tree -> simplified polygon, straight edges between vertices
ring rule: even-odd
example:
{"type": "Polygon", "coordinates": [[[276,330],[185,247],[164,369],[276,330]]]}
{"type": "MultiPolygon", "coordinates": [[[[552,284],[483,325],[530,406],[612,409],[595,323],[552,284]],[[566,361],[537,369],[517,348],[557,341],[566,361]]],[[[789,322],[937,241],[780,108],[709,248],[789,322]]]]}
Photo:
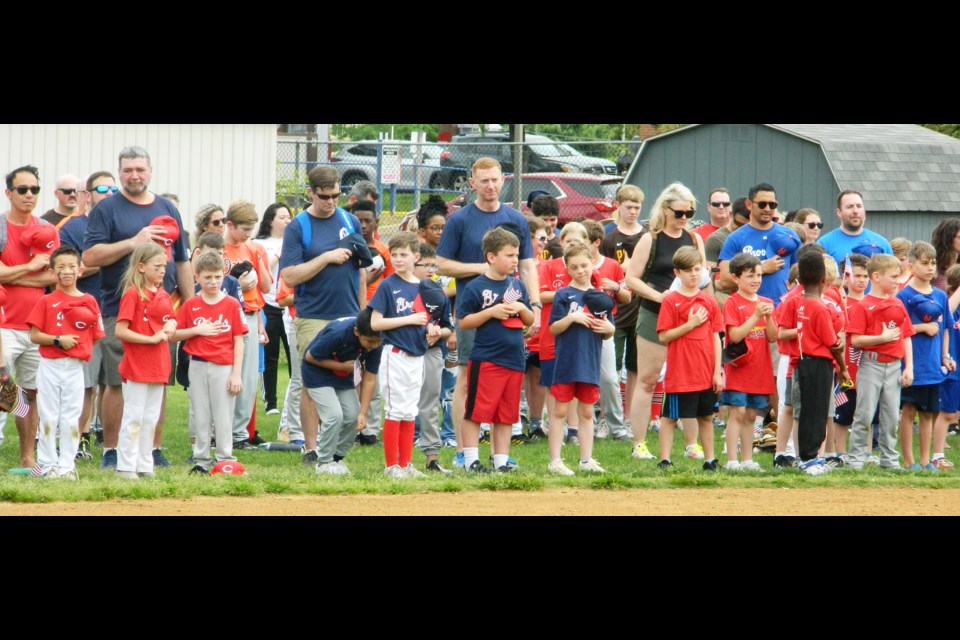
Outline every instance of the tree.
{"type": "Polygon", "coordinates": [[[960,124],[922,124],[922,126],[946,135],[957,138],[960,138],[960,124]]]}

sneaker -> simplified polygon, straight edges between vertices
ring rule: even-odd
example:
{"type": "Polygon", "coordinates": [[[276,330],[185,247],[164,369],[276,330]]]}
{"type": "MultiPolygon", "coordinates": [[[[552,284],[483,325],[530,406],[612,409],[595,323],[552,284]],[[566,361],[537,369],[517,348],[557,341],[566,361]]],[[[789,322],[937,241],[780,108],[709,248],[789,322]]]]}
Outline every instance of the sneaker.
{"type": "Polygon", "coordinates": [[[697,444],[693,444],[686,447],[684,456],[689,459],[700,460],[705,460],[705,454],[703,449],[701,445],[697,444]]]}
{"type": "Polygon", "coordinates": [[[450,471],[445,469],[439,464],[438,460],[433,460],[425,467],[427,471],[437,473],[443,475],[450,475],[453,473],[450,471]]]}
{"type": "Polygon", "coordinates": [[[930,463],[935,467],[940,470],[948,470],[953,469],[955,465],[946,458],[940,458],[930,463]]]}
{"type": "Polygon", "coordinates": [[[302,457],[301,461],[303,465],[316,465],[318,462],[318,450],[314,449],[305,451],[302,457]]]}
{"type": "Polygon", "coordinates": [[[781,454],[781,455],[776,456],[774,463],[774,468],[791,469],[796,466],[796,461],[794,457],[781,454]]]}
{"type": "Polygon", "coordinates": [[[657,468],[662,471],[664,471],[673,469],[673,463],[669,460],[662,460],[657,464],[657,468]]]}
{"type": "Polygon", "coordinates": [[[253,438],[249,439],[249,443],[255,447],[259,447],[262,444],[266,444],[267,441],[260,436],[259,431],[255,431],[253,438]]]}
{"type": "Polygon", "coordinates": [[[605,470],[596,460],[592,458],[586,462],[579,462],[579,468],[580,472],[585,473],[589,473],[604,474],[605,470]]]}
{"type": "Polygon", "coordinates": [[[456,453],[453,460],[452,464],[454,468],[464,468],[465,465],[464,454],[462,451],[456,453]]]}
{"type": "Polygon", "coordinates": [[[475,460],[471,465],[467,471],[472,474],[487,474],[491,473],[490,469],[481,464],[479,460],[475,460]]]}
{"type": "Polygon", "coordinates": [[[842,457],[838,456],[832,456],[825,459],[825,464],[832,469],[841,468],[845,466],[845,463],[842,457]]]}
{"type": "Polygon", "coordinates": [[[521,433],[522,434],[518,434],[512,435],[511,440],[511,445],[525,445],[530,444],[531,441],[529,437],[521,433]]]}
{"type": "Polygon", "coordinates": [[[496,469],[496,473],[510,473],[514,472],[517,468],[516,466],[510,466],[509,464],[506,464],[496,469]]]}
{"type": "Polygon", "coordinates": [[[189,472],[190,475],[208,475],[209,473],[207,469],[200,465],[195,465],[189,472]]]}
{"type": "Polygon", "coordinates": [[[655,421],[651,421],[649,427],[649,431],[656,433],[659,433],[660,429],[660,421],[658,420],[653,420],[655,421]]]}
{"type": "Polygon", "coordinates": [[[384,470],[384,475],[392,479],[399,480],[406,479],[407,475],[405,471],[398,465],[394,465],[389,467],[384,470]]]}
{"type": "Polygon", "coordinates": [[[349,470],[344,467],[343,468],[339,462],[327,462],[329,463],[318,464],[316,468],[316,473],[319,475],[330,475],[334,476],[349,475],[349,470]]]}
{"type": "Polygon", "coordinates": [[[427,476],[415,468],[411,462],[404,470],[406,477],[411,478],[423,478],[427,476]]]}
{"type": "Polygon", "coordinates": [[[741,471],[741,466],[739,462],[735,460],[729,460],[724,467],[724,471],[737,472],[741,471]]]}
{"type": "Polygon", "coordinates": [[[558,458],[559,459],[552,460],[548,465],[547,469],[550,474],[568,477],[574,476],[576,474],[566,466],[562,460],[558,458]]]}
{"type": "Polygon", "coordinates": [[[750,460],[740,464],[740,470],[742,471],[758,473],[763,473],[763,469],[756,461],[750,460]]]}
{"type": "Polygon", "coordinates": [[[452,439],[447,439],[442,443],[442,447],[445,448],[450,448],[455,449],[457,448],[457,444],[456,440],[452,439]]]}
{"type": "Polygon", "coordinates": [[[155,473],[153,472],[138,472],[137,475],[142,479],[155,479],[156,477],[155,473]]]}
{"type": "Polygon", "coordinates": [[[361,433],[357,435],[356,444],[363,446],[375,446],[379,444],[378,437],[375,435],[365,435],[361,433]]]}
{"type": "Polygon", "coordinates": [[[100,464],[100,469],[105,470],[111,469],[115,470],[117,467],[117,457],[118,455],[116,449],[112,449],[104,451],[100,464]]]}
{"type": "Polygon", "coordinates": [[[247,451],[258,450],[258,445],[252,444],[250,440],[243,440],[241,441],[235,441],[233,444],[232,449],[234,452],[239,451],[247,451]]]}
{"type": "Polygon", "coordinates": [[[86,439],[81,439],[78,450],[75,460],[92,460],[93,456],[90,448],[90,441],[86,439]]]}
{"type": "Polygon", "coordinates": [[[960,425],[957,423],[952,423],[948,425],[948,435],[955,435],[960,434],[960,425]]]}
{"type": "Polygon", "coordinates": [[[718,415],[713,416],[713,424],[714,428],[722,430],[726,428],[726,424],[718,415]]]}
{"type": "Polygon", "coordinates": [[[351,473],[351,471],[347,465],[345,464],[343,460],[336,460],[336,458],[334,462],[342,471],[341,475],[347,475],[351,473]]]}
{"type": "Polygon", "coordinates": [[[138,481],[140,478],[137,473],[133,472],[121,472],[116,472],[116,477],[120,479],[134,481],[138,481]]]}
{"type": "Polygon", "coordinates": [[[828,467],[823,459],[817,458],[800,464],[798,468],[801,471],[811,476],[817,476],[829,473],[831,467],[828,467]]]}
{"type": "Polygon", "coordinates": [[[704,471],[711,472],[718,472],[720,468],[718,459],[714,459],[712,460],[704,462],[702,468],[704,471]]]}
{"type": "Polygon", "coordinates": [[[880,465],[880,457],[872,454],[868,454],[864,461],[865,465],[880,465]]]}
{"type": "Polygon", "coordinates": [[[279,442],[286,443],[290,442],[290,435],[289,428],[284,427],[278,430],[277,438],[279,442]]]}
{"type": "Polygon", "coordinates": [[[282,414],[276,406],[268,406],[265,412],[266,416],[278,416],[282,414]]]}
{"type": "Polygon", "coordinates": [[[923,469],[919,463],[915,463],[911,465],[904,468],[905,471],[920,471],[923,469]]]}
{"type": "Polygon", "coordinates": [[[939,474],[940,470],[937,466],[932,463],[928,463],[928,464],[922,467],[922,470],[927,471],[938,472],[939,474]]]}
{"type": "Polygon", "coordinates": [[[596,428],[595,435],[595,439],[607,439],[610,435],[610,431],[605,419],[601,419],[596,428]]]}
{"type": "Polygon", "coordinates": [[[622,442],[630,441],[631,443],[633,440],[633,435],[629,431],[625,432],[625,433],[611,437],[613,441],[622,442]]]}
{"type": "Polygon", "coordinates": [[[77,471],[74,469],[69,471],[61,473],[58,473],[57,478],[63,480],[75,482],[79,480],[79,476],[77,471]]]}
{"type": "Polygon", "coordinates": [[[479,440],[480,445],[490,445],[490,431],[484,432],[480,435],[479,440]]]}
{"type": "Polygon", "coordinates": [[[540,440],[544,440],[548,439],[547,433],[541,428],[537,428],[530,432],[528,439],[531,441],[540,440]]]}
{"type": "MultiPolygon", "coordinates": [[[[519,469],[519,463],[511,457],[509,457],[505,465],[502,465],[509,467],[513,470],[519,469]]],[[[488,458],[488,463],[491,468],[495,468],[494,458],[492,454],[488,458]]]]}
{"type": "Polygon", "coordinates": [[[580,442],[576,431],[575,433],[568,434],[565,439],[565,444],[573,446],[579,446],[580,442]]]}
{"type": "Polygon", "coordinates": [[[166,458],[163,454],[161,448],[155,448],[152,453],[154,467],[159,468],[168,468],[172,466],[170,462],[166,458]]]}
{"type": "Polygon", "coordinates": [[[636,459],[645,460],[653,460],[657,458],[649,451],[646,442],[641,442],[634,447],[632,454],[632,458],[636,459]]]}

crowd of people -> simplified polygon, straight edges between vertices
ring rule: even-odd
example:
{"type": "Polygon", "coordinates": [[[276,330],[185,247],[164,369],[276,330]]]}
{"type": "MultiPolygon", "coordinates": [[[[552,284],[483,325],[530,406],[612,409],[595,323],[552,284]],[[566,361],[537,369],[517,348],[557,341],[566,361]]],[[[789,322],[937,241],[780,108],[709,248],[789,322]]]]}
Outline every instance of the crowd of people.
{"type": "Polygon", "coordinates": [[[56,181],[57,207],[36,218],[40,183],[37,168],[22,166],[5,176],[10,209],[0,221],[0,343],[5,371],[25,393],[22,408],[14,411],[20,448],[19,474],[77,480],[77,460],[92,459],[93,444],[103,446],[100,466],[134,482],[170,465],[163,452],[166,389],[177,382],[188,389],[192,473],[207,474],[219,463],[236,462],[235,452],[267,444],[255,427],[258,386],[268,415],[280,415],[279,441],[322,475],[348,475],[346,460],[353,446],[383,445],[384,475],[397,480],[453,472],[440,465],[439,450],[454,447],[453,466],[468,473],[515,472],[511,447],[547,440],[550,475],[604,474],[593,454],[595,437],[632,443],[623,455],[671,469],[675,431],[682,431],[684,457],[701,461],[704,472],[764,472],[754,455],[757,435],[776,432],[774,466],[820,476],[839,466],[938,471],[953,468],[945,455],[947,434],[960,409],[960,379],[955,365],[960,344],[960,220],[943,220],[930,243],[885,238],[867,229],[862,194],[851,190],[838,196],[839,228],[821,236],[823,217],[812,208],[780,215],[775,186],[760,183],[739,199],[720,187],[707,197],[708,223],[693,224],[699,201],[683,183],[670,184],[658,195],[641,224],[645,195],[636,185],[621,186],[612,221],[576,220],[558,229],[559,203],[545,191],[528,195],[528,216],[500,202],[504,174],[495,159],[480,158],[471,169],[476,199],[452,215],[437,196],[406,218],[396,234],[380,237],[376,186],[361,182],[345,195],[336,169],[322,165],[308,173],[310,205],[300,213],[274,202],[261,215],[252,201],[205,205],[195,214],[192,234],[184,226],[175,195],[151,193],[152,163],[146,150],[130,146],[120,153],[117,179],[109,170],[56,181]],[[277,389],[281,348],[290,366],[287,390],[277,389]],[[659,431],[659,451],[652,452],[646,441],[651,426],[659,431]],[[577,459],[564,459],[564,442],[577,448],[577,459]],[[722,453],[715,441],[716,426],[725,429],[722,453]],[[483,443],[491,445],[487,461],[479,456],[483,443]]]}

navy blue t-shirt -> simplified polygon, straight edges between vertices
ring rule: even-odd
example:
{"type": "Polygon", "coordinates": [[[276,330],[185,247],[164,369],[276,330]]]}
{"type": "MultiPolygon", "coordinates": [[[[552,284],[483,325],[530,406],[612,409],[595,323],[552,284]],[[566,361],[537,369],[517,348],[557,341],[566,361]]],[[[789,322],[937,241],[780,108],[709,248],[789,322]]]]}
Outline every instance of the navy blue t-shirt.
{"type": "MultiPolygon", "coordinates": [[[[370,352],[364,350],[354,332],[356,317],[348,317],[333,321],[318,334],[310,344],[307,351],[317,360],[334,360],[340,362],[354,362],[358,360],[367,372],[377,375],[379,368],[382,346],[370,352]]],[[[339,374],[327,369],[313,365],[304,359],[302,363],[302,376],[304,388],[330,387],[338,389],[354,389],[354,372],[339,374]]]]}
{"type": "MultiPolygon", "coordinates": [[[[573,383],[577,382],[599,386],[602,343],[603,339],[601,335],[578,323],[573,323],[565,332],[555,337],[556,348],[554,383],[559,384],[573,383]]],[[[573,313],[584,310],[584,291],[571,287],[565,287],[556,292],[549,320],[550,325],[573,313]]]]}
{"type": "MultiPolygon", "coordinates": [[[[441,329],[446,328],[453,330],[452,317],[452,309],[450,299],[445,297],[439,325],[441,329]]],[[[446,340],[438,340],[431,348],[439,348],[446,344],[446,340]]]]}
{"type": "MultiPolygon", "coordinates": [[[[229,274],[226,274],[222,283],[221,291],[228,296],[238,300],[243,308],[244,303],[242,290],[237,279],[229,274]]],[[[195,294],[200,295],[201,289],[201,285],[197,282],[195,285],[195,294]]]]}
{"type": "Polygon", "coordinates": [[[784,260],[784,266],[774,274],[764,274],[758,294],[772,300],[775,306],[779,306],[781,298],[787,291],[787,280],[791,266],[797,262],[797,251],[801,243],[796,233],[788,228],[775,224],[768,230],[759,230],[748,224],[730,234],[724,244],[719,257],[719,262],[727,262],[740,253],[749,253],[758,258],[761,262],[779,255],[784,260]]]}
{"type": "MultiPolygon", "coordinates": [[[[414,303],[419,293],[419,283],[409,283],[396,274],[392,274],[380,284],[368,306],[372,309],[381,313],[384,318],[396,318],[414,315],[414,303]]],[[[426,338],[426,327],[407,325],[396,329],[382,332],[384,343],[394,346],[409,354],[416,356],[423,356],[428,346],[426,338]]]]}
{"type": "MultiPolygon", "coordinates": [[[[84,243],[86,230],[90,219],[85,215],[80,215],[72,218],[63,224],[59,231],[61,245],[73,246],[82,253],[84,249],[84,243]]],[[[101,293],[101,273],[97,271],[95,275],[83,278],[77,282],[77,287],[81,292],[89,294],[99,301],[101,293]]]]}
{"type": "MultiPolygon", "coordinates": [[[[169,216],[176,220],[180,229],[180,238],[173,245],[173,261],[168,264],[164,280],[164,289],[171,294],[176,287],[176,272],[174,262],[188,262],[187,238],[179,211],[169,200],[156,195],[154,202],[148,205],[135,204],[126,198],[122,191],[100,202],[89,215],[89,221],[84,242],[84,251],[98,244],[111,244],[133,238],[156,218],[162,216],[169,216]]],[[[101,293],[100,300],[103,317],[117,317],[119,310],[119,305],[122,294],[122,281],[129,264],[129,254],[116,262],[101,269],[101,293]]]]}
{"type": "MultiPolygon", "coordinates": [[[[341,265],[328,265],[318,274],[298,287],[296,293],[297,315],[302,318],[330,320],[360,313],[358,293],[359,285],[359,269],[353,259],[341,265]]],[[[324,253],[336,249],[339,241],[354,232],[346,227],[338,209],[330,218],[321,219],[307,214],[311,227],[311,241],[309,249],[304,250],[302,226],[296,219],[287,226],[284,236],[283,248],[279,267],[281,271],[288,267],[304,264],[324,253]]],[[[357,232],[361,228],[359,220],[354,215],[346,214],[357,232]]]]}
{"type": "MultiPolygon", "coordinates": [[[[477,329],[474,346],[470,360],[476,362],[491,362],[505,368],[517,371],[525,371],[526,365],[525,359],[523,330],[519,328],[508,328],[500,321],[491,318],[477,329]]],[[[519,279],[510,278],[500,281],[490,279],[484,274],[470,281],[467,287],[458,293],[457,310],[457,317],[461,319],[502,303],[504,295],[509,287],[520,293],[519,301],[529,308],[530,303],[526,288],[519,279]]]]}
{"type": "Polygon", "coordinates": [[[947,377],[942,371],[942,350],[944,333],[949,325],[948,321],[951,317],[948,298],[942,290],[934,288],[932,292],[922,294],[908,284],[896,296],[906,306],[912,325],[934,322],[940,327],[939,333],[932,337],[920,332],[911,337],[913,356],[914,386],[941,384],[947,377]],[[926,317],[921,317],[921,312],[925,313],[926,317]]]}
{"type": "MultiPolygon", "coordinates": [[[[529,228],[524,217],[514,209],[502,204],[496,212],[485,212],[476,207],[474,202],[457,212],[449,218],[437,248],[437,256],[463,263],[487,263],[482,248],[482,241],[486,232],[503,224],[510,223],[517,225],[522,232],[520,241],[519,260],[533,259],[533,251],[530,238],[529,228]]],[[[464,289],[474,278],[457,278],[458,291],[464,289]]]]}

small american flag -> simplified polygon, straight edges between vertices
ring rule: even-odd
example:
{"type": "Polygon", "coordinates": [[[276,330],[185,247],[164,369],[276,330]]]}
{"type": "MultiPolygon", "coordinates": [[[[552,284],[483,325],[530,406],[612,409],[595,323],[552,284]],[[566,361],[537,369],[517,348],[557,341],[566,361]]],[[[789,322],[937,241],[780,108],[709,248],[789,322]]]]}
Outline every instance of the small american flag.
{"type": "Polygon", "coordinates": [[[30,408],[30,403],[24,390],[18,387],[18,398],[11,412],[14,416],[21,418],[25,418],[29,412],[30,408]]]}
{"type": "Polygon", "coordinates": [[[838,385],[835,389],[835,405],[839,407],[845,404],[849,401],[849,398],[843,386],[844,385],[838,385]]]}
{"type": "Polygon", "coordinates": [[[512,304],[520,300],[523,296],[522,292],[515,288],[511,285],[509,289],[505,293],[503,297],[503,302],[506,304],[512,304]]]}

